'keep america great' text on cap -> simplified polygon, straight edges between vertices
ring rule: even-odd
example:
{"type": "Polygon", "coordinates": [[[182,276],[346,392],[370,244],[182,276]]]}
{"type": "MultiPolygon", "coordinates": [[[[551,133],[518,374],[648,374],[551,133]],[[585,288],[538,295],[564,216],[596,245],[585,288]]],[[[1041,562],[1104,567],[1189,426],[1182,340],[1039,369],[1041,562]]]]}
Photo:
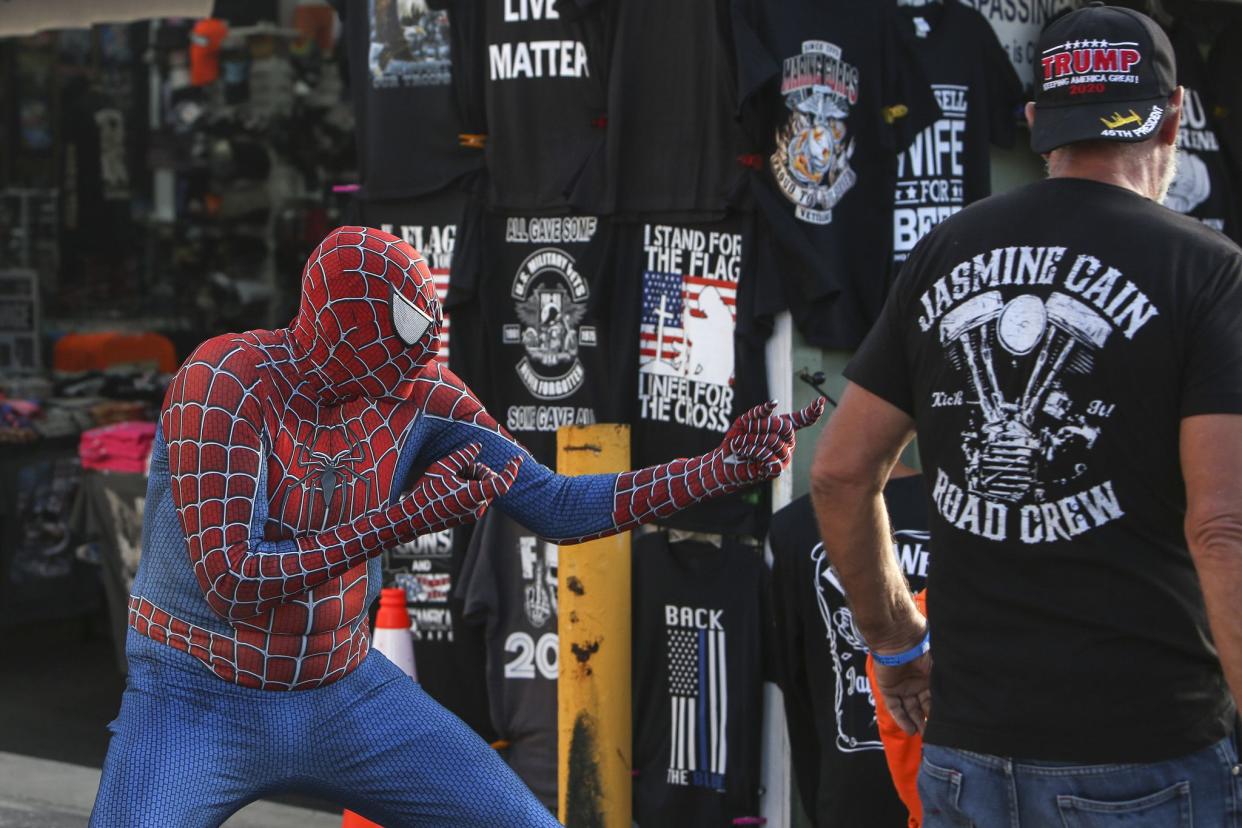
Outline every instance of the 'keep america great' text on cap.
{"type": "Polygon", "coordinates": [[[1168,38],[1155,21],[1137,11],[1116,6],[1092,5],[1056,19],[1044,30],[1039,41],[1040,66],[1037,70],[1035,119],[1031,137],[1031,148],[1041,154],[1071,143],[1092,140],[1135,142],[1146,140],[1155,134],[1168,112],[1168,100],[1177,86],[1174,51],[1168,38]]]}

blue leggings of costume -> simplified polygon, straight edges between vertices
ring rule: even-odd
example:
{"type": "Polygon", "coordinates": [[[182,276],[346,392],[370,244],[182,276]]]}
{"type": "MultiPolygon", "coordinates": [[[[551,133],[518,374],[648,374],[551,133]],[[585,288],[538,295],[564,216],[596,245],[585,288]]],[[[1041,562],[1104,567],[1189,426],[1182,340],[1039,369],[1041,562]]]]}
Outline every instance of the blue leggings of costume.
{"type": "Polygon", "coordinates": [[[215,828],[236,811],[256,799],[276,794],[300,793],[334,801],[386,827],[558,826],[556,820],[491,748],[377,651],[372,651],[353,672],[331,685],[307,691],[276,692],[243,688],[222,681],[189,656],[129,631],[127,641],[130,672],[118,717],[108,726],[113,733],[90,826],[215,828]]]}

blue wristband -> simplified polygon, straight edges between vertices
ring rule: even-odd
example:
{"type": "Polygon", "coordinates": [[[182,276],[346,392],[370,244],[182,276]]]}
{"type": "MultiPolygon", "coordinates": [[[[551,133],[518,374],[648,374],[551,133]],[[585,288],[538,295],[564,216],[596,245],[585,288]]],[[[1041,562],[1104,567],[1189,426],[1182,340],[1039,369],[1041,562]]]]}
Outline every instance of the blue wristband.
{"type": "Polygon", "coordinates": [[[898,666],[908,663],[918,658],[930,650],[930,628],[920,643],[905,652],[888,655],[879,654],[872,651],[872,656],[876,663],[889,667],[898,666]]]}

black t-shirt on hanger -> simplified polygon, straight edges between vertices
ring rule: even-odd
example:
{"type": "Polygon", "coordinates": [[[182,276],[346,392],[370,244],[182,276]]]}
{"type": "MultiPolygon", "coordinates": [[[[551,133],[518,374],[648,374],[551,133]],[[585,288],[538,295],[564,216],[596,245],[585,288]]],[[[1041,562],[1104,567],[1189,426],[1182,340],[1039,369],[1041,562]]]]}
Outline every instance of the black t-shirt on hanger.
{"type": "Polygon", "coordinates": [[[1179,427],[1184,416],[1242,412],[1242,252],[1223,235],[1128,190],[1087,179],[1053,178],[983,200],[944,221],[922,241],[903,268],[882,316],[845,372],[848,378],[915,418],[931,499],[930,531],[936,557],[928,579],[929,622],[935,633],[928,743],[993,754],[1082,763],[1161,761],[1194,752],[1225,736],[1235,713],[1210,636],[1200,586],[1184,537],[1185,491],[1179,456],[1179,427]]]}
{"type": "Polygon", "coordinates": [[[920,132],[898,157],[893,222],[893,261],[897,267],[904,261],[919,239],[944,218],[991,193],[990,142],[1005,147],[1012,146],[1020,108],[1025,100],[1021,83],[991,26],[978,12],[957,2],[933,2],[919,7],[901,6],[897,17],[903,39],[914,53],[940,106],[940,118],[920,132]]]}
{"type": "MultiPolygon", "coordinates": [[[[842,589],[823,548],[809,496],[804,496],[774,514],[768,540],[773,553],[772,577],[775,663],[783,694],[794,769],[804,808],[816,826],[860,826],[905,828],[908,814],[893,786],[876,723],[875,703],[865,671],[866,651],[842,589]]],[[[921,475],[891,479],[884,491],[899,562],[914,592],[924,587],[929,557],[926,489],[921,475]]]]}
{"type": "Polygon", "coordinates": [[[1185,28],[1175,27],[1169,34],[1175,49],[1179,84],[1184,87],[1182,117],[1178,139],[1178,162],[1177,171],[1164,202],[1165,206],[1195,218],[1236,240],[1242,238],[1242,229],[1236,226],[1236,195],[1228,164],[1216,130],[1217,123],[1211,98],[1208,74],[1193,34],[1185,28]]]}
{"type": "Polygon", "coordinates": [[[484,625],[487,645],[486,669],[491,718],[499,737],[509,742],[505,760],[549,809],[557,808],[557,679],[559,671],[557,582],[558,546],[543,540],[495,508],[487,512],[475,530],[457,592],[464,600],[466,621],[484,625]]]}
{"type": "MultiPolygon", "coordinates": [[[[478,88],[469,60],[454,66],[454,54],[462,54],[444,0],[410,4],[392,0],[348,0],[342,4],[354,104],[361,184],[366,198],[408,197],[433,192],[482,165],[482,152],[459,145],[459,135],[464,129],[454,84],[478,88]]],[[[472,13],[472,5],[464,2],[454,5],[454,25],[468,30],[470,21],[456,22],[472,13]]]]}
{"type": "Polygon", "coordinates": [[[765,674],[767,572],[760,550],[725,539],[721,548],[699,540],[671,543],[663,532],[651,532],[635,539],[632,552],[634,755],[634,821],[641,828],[727,827],[737,818],[758,816],[762,687],[765,674]]]}
{"type": "Polygon", "coordinates": [[[822,284],[839,287],[839,293],[812,306],[826,294],[784,297],[799,328],[811,344],[832,348],[855,348],[879,313],[885,295],[890,265],[892,215],[898,153],[939,116],[940,108],[913,54],[900,37],[894,4],[869,0],[786,0],[777,4],[760,0],[733,0],[737,18],[738,69],[742,98],[753,98],[768,139],[766,170],[753,189],[781,249],[797,256],[784,266],[812,269],[822,284]]]}
{"type": "MultiPolygon", "coordinates": [[[[567,211],[572,193],[588,163],[602,170],[604,137],[609,16],[602,4],[555,0],[483,0],[487,62],[485,91],[488,132],[486,155],[491,185],[489,204],[498,209],[559,212],[567,211]]],[[[598,180],[599,170],[587,177],[598,180]]]]}
{"type": "Polygon", "coordinates": [[[736,200],[743,181],[744,168],[736,161],[740,154],[752,152],[736,118],[737,99],[731,27],[727,0],[670,3],[665,0],[625,0],[611,4],[613,39],[608,78],[606,191],[598,200],[584,187],[579,208],[589,210],[602,203],[602,213],[676,220],[699,220],[721,217],[736,200]]]}
{"type": "MultiPolygon", "coordinates": [[[[602,420],[631,423],[631,457],[635,468],[700,454],[716,448],[737,416],[766,399],[765,327],[756,316],[754,295],[760,281],[753,256],[753,215],[737,214],[717,222],[685,224],[611,222],[608,240],[591,251],[591,260],[601,262],[599,303],[595,315],[606,334],[606,357],[616,379],[600,388],[602,420]]],[[[729,496],[708,501],[659,521],[663,525],[698,531],[761,534],[765,517],[767,486],[758,486],[729,496]]]]}

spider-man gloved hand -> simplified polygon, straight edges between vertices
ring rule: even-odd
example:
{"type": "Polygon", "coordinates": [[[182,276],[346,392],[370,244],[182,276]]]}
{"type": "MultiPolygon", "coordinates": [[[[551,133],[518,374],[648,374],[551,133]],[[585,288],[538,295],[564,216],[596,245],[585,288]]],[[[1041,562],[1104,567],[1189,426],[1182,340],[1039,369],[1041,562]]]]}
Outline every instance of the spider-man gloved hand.
{"type": "Polygon", "coordinates": [[[524,459],[524,455],[514,455],[498,474],[477,460],[482,446],[478,443],[472,443],[431,465],[408,493],[394,505],[407,515],[410,529],[416,534],[433,533],[479,519],[493,500],[505,494],[513,484],[524,459]]]}
{"type": "Polygon", "coordinates": [[[669,515],[701,501],[733,492],[753,484],[776,477],[789,464],[796,441],[796,431],[816,422],[825,410],[823,398],[792,414],[773,416],[776,404],[774,400],[757,406],[739,417],[726,434],[720,446],[706,454],[625,473],[618,478],[614,521],[619,532],[640,524],[669,515]]]}

